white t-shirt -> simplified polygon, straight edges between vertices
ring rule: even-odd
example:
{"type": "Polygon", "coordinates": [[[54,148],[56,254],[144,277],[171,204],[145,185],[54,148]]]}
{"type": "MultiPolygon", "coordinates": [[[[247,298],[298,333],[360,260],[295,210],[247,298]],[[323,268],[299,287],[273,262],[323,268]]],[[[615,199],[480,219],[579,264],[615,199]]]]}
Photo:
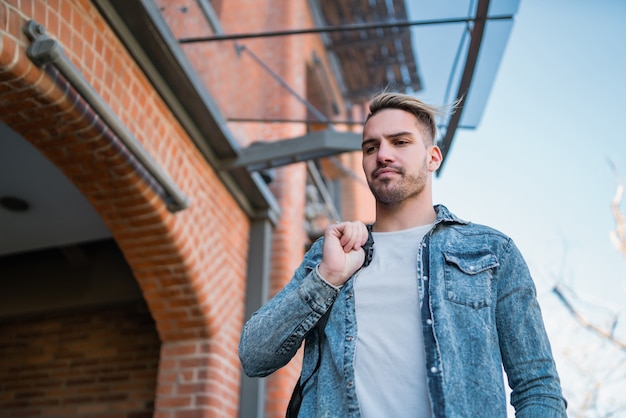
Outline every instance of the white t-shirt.
{"type": "Polygon", "coordinates": [[[432,417],[426,380],[424,351],[417,277],[418,251],[422,238],[432,228],[432,224],[400,231],[373,233],[375,243],[372,263],[355,277],[354,292],[356,306],[357,340],[355,359],[355,386],[362,417],[367,418],[413,418],[432,417]]]}

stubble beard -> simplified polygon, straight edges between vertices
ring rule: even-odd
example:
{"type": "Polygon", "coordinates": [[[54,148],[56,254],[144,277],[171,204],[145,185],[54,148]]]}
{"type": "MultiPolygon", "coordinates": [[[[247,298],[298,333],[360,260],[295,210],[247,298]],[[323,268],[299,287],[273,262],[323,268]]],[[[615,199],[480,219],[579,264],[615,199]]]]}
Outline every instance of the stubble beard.
{"type": "Polygon", "coordinates": [[[406,175],[406,171],[402,168],[397,168],[401,178],[394,183],[394,179],[385,178],[380,180],[374,178],[369,183],[369,187],[377,202],[385,206],[392,207],[397,206],[406,201],[419,195],[425,188],[429,173],[426,164],[423,164],[419,172],[414,175],[406,175]]]}

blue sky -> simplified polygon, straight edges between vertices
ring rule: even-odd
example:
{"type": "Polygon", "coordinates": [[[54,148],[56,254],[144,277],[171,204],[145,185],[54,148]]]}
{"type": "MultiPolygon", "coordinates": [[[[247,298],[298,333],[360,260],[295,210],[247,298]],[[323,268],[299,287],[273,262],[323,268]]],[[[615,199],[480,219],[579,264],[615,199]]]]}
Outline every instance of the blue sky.
{"type": "MultiPolygon", "coordinates": [[[[550,291],[557,279],[576,290],[581,308],[601,306],[608,312],[623,312],[617,335],[626,340],[626,259],[610,244],[609,233],[615,226],[610,207],[618,182],[607,160],[612,159],[626,184],[626,0],[585,1],[581,0],[521,0],[509,41],[482,119],[476,130],[459,130],[441,176],[435,180],[435,201],[444,203],[461,217],[498,228],[513,238],[524,254],[535,278],[548,329],[554,338],[555,351],[566,350],[574,344],[577,324],[569,323],[570,334],[558,329],[569,316],[550,291]]],[[[558,353],[562,375],[574,374],[558,353]]],[[[622,213],[626,214],[626,202],[622,202],[622,213]]]]}
{"type": "Polygon", "coordinates": [[[579,0],[522,0],[504,56],[482,119],[476,130],[459,130],[442,174],[435,182],[435,198],[463,216],[475,221],[495,226],[513,237],[537,271],[561,271],[561,265],[566,264],[563,278],[583,291],[595,292],[602,285],[613,294],[626,291],[626,259],[617,252],[609,241],[609,231],[615,227],[609,206],[618,184],[607,160],[612,159],[626,181],[626,130],[623,124],[626,117],[626,3],[622,0],[605,0],[593,3],[579,0]]]}

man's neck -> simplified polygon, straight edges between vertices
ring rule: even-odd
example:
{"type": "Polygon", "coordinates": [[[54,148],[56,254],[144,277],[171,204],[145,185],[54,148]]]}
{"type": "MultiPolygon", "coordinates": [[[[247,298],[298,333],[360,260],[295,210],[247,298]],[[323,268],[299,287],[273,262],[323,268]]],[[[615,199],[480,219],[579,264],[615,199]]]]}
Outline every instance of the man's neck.
{"type": "Polygon", "coordinates": [[[437,215],[433,206],[432,199],[412,199],[395,206],[387,206],[377,202],[376,207],[376,221],[373,228],[374,232],[388,232],[397,231],[434,223],[437,215]]]}

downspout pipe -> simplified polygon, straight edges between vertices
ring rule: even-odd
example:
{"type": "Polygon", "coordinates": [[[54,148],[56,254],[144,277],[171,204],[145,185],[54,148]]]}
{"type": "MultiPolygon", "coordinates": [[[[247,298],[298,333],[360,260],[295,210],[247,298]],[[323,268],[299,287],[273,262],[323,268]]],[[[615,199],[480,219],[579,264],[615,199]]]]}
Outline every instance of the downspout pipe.
{"type": "MultiPolygon", "coordinates": [[[[47,35],[43,26],[33,20],[29,20],[23,28],[23,32],[32,42],[26,52],[28,57],[39,67],[50,65],[54,66],[61,74],[76,90],[96,112],[99,116],[115,134],[129,151],[142,165],[162,189],[162,193],[156,192],[163,197],[170,212],[175,212],[185,209],[189,206],[189,200],[174,182],[152,158],[129,130],[120,120],[71,62],[64,53],[62,48],[58,42],[47,35]]],[[[147,181],[153,186],[153,181],[147,181]]]]}

